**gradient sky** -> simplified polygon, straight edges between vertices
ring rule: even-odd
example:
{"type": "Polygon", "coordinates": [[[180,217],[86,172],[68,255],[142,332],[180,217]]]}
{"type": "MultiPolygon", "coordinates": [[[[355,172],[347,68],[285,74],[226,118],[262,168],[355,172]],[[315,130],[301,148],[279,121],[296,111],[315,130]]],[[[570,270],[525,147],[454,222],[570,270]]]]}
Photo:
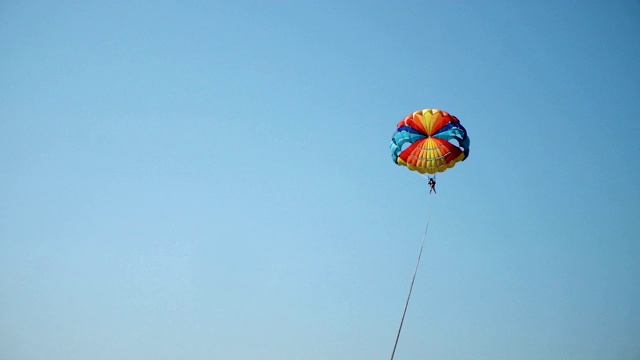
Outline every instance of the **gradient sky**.
{"type": "Polygon", "coordinates": [[[636,1],[226,1],[0,1],[0,360],[203,359],[254,360],[389,359],[428,214],[432,210],[426,248],[395,359],[639,360],[640,356],[640,167],[637,159],[640,154],[640,3],[636,1]],[[472,150],[467,160],[438,177],[438,194],[429,196],[426,179],[392,162],[388,145],[398,120],[421,108],[440,108],[457,116],[469,132],[472,150]]]}

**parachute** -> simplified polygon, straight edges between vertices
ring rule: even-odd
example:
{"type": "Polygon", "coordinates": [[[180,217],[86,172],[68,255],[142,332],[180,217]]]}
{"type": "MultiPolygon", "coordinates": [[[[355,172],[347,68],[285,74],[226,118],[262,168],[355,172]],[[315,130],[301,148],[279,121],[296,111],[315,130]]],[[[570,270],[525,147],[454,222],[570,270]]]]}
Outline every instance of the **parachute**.
{"type": "Polygon", "coordinates": [[[396,164],[405,166],[409,169],[424,174],[433,174],[444,171],[455,166],[458,162],[463,161],[468,157],[470,140],[465,129],[456,117],[438,109],[423,109],[412,113],[398,123],[397,130],[394,134],[390,145],[392,158],[396,164]]]}
{"type": "MultiPolygon", "coordinates": [[[[398,123],[390,145],[392,158],[396,164],[405,166],[409,169],[424,174],[426,173],[434,177],[429,176],[430,193],[435,190],[435,174],[444,171],[455,166],[458,162],[463,161],[468,157],[470,140],[465,129],[456,117],[438,109],[423,109],[412,113],[398,123]]],[[[390,360],[393,360],[402,329],[425,243],[431,217],[431,205],[430,207],[425,232],[411,283],[390,360]]]]}

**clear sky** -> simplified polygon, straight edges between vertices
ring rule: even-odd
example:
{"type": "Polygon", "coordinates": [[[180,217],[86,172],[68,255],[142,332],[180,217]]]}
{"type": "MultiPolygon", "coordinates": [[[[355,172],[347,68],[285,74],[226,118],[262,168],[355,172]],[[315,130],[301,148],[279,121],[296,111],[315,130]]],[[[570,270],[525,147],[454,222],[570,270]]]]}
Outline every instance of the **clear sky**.
{"type": "Polygon", "coordinates": [[[640,166],[640,5],[639,1],[17,1],[0,1],[0,360],[202,359],[265,360],[389,359],[428,214],[432,210],[426,248],[395,359],[640,360],[640,166]],[[429,196],[426,179],[392,162],[388,145],[398,120],[421,108],[440,108],[457,116],[471,135],[470,158],[438,177],[438,194],[429,196]]]}

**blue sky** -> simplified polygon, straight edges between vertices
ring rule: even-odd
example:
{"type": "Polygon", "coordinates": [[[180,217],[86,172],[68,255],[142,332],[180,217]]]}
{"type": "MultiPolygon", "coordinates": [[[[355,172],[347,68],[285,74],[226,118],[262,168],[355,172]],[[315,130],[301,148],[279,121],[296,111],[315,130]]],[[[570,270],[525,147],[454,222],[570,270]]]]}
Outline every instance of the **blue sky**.
{"type": "Polygon", "coordinates": [[[640,4],[634,1],[440,2],[287,1],[223,2],[176,1],[96,2],[3,1],[0,10],[0,359],[384,359],[389,358],[428,214],[433,209],[426,247],[395,359],[636,359],[640,356],[639,167],[640,108],[640,4]],[[398,120],[421,108],[441,108],[459,117],[472,139],[469,159],[438,177],[438,195],[429,197],[425,178],[392,163],[388,145],[398,120]]]}

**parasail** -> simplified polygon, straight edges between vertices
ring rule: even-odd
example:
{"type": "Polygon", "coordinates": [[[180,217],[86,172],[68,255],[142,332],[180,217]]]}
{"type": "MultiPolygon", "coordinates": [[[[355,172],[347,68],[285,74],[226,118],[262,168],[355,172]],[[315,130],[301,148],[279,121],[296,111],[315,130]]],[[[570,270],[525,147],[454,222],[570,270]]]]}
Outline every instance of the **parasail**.
{"type": "MultiPolygon", "coordinates": [[[[435,191],[435,174],[444,171],[455,166],[458,162],[463,161],[468,157],[470,141],[466,130],[456,117],[438,109],[423,109],[412,113],[398,123],[390,145],[392,158],[396,164],[405,166],[409,169],[423,174],[427,173],[434,176],[429,176],[430,193],[435,191]]],[[[399,340],[425,243],[431,217],[431,206],[422,243],[411,283],[390,360],[393,360],[399,340]]]]}
{"type": "Polygon", "coordinates": [[[458,162],[463,161],[468,157],[470,140],[465,129],[456,117],[438,109],[423,109],[412,113],[398,123],[397,130],[394,134],[390,146],[393,160],[396,164],[405,166],[411,170],[421,173],[433,174],[444,171],[455,166],[458,162]]]}

